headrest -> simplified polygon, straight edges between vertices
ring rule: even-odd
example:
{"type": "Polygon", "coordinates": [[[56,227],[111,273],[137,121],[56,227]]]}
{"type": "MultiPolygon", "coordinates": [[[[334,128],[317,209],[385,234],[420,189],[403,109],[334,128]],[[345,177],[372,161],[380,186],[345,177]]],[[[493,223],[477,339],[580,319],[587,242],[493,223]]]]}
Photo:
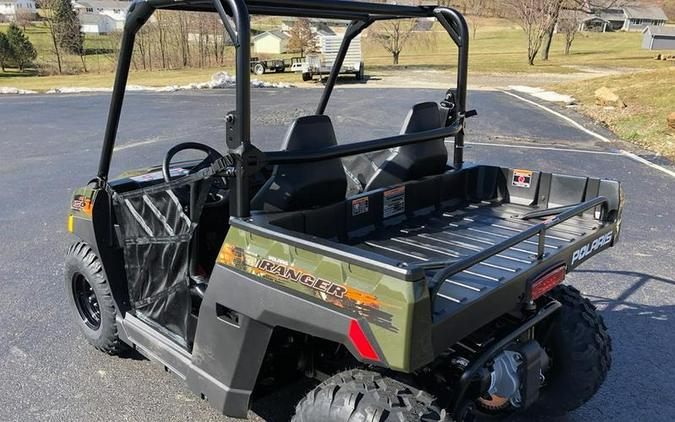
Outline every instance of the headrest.
{"type": "Polygon", "coordinates": [[[332,123],[329,117],[324,115],[312,115],[298,118],[292,123],[287,132],[282,146],[282,150],[290,151],[291,150],[308,150],[322,148],[337,145],[337,141],[332,123]]]}
{"type": "Polygon", "coordinates": [[[442,127],[439,105],[435,102],[425,102],[414,105],[407,115],[401,130],[400,134],[406,134],[425,131],[429,130],[438,129],[442,127]]]}

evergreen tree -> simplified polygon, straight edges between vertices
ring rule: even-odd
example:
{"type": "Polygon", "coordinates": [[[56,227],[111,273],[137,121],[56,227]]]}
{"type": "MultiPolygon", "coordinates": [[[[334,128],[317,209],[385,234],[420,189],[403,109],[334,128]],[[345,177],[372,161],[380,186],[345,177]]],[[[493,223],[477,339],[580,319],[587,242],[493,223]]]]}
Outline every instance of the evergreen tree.
{"type": "Polygon", "coordinates": [[[4,32],[0,32],[0,67],[4,73],[6,66],[11,62],[13,62],[13,53],[7,37],[4,32]]]}
{"type": "Polygon", "coordinates": [[[84,53],[84,37],[80,30],[80,22],[78,17],[71,4],[71,0],[56,0],[54,5],[53,14],[53,19],[59,44],[63,48],[68,52],[82,56],[84,53]]]}
{"type": "Polygon", "coordinates": [[[12,53],[12,57],[19,69],[23,71],[26,66],[31,64],[37,56],[36,50],[35,49],[30,41],[19,27],[15,24],[11,23],[8,29],[6,36],[12,53]]]}

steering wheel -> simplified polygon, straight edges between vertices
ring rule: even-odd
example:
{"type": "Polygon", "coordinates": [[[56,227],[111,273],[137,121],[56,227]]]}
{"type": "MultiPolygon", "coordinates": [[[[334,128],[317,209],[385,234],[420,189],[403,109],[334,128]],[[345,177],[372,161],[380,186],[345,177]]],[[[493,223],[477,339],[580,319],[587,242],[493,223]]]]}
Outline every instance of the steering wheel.
{"type": "Polygon", "coordinates": [[[223,157],[217,150],[207,145],[194,142],[187,142],[176,145],[167,152],[162,165],[162,169],[163,177],[166,182],[172,181],[172,176],[170,170],[171,161],[176,154],[185,150],[196,150],[201,151],[207,154],[207,156],[190,170],[190,175],[209,166],[217,160],[223,157]]]}

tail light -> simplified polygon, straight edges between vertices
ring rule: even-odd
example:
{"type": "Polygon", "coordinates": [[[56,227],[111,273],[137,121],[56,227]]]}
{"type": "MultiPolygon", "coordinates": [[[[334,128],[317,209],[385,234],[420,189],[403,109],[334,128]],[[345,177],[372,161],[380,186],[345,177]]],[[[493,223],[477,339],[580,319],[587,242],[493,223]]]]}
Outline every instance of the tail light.
{"type": "Polygon", "coordinates": [[[566,273],[566,265],[561,265],[546,273],[538,278],[532,283],[531,292],[531,299],[535,300],[542,296],[564,281],[566,273]]]}

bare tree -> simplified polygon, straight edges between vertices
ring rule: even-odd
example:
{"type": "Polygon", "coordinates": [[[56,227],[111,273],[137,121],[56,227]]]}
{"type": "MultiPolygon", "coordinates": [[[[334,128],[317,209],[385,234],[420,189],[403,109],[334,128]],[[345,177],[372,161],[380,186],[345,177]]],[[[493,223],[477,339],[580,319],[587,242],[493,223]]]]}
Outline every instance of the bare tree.
{"type": "Polygon", "coordinates": [[[557,31],[565,35],[564,53],[566,56],[570,54],[571,47],[581,24],[581,16],[583,12],[576,10],[571,10],[558,18],[557,31]]]}
{"type": "Polygon", "coordinates": [[[393,63],[395,65],[399,64],[399,57],[412,35],[415,23],[414,21],[394,20],[381,22],[373,28],[370,34],[384,49],[392,55],[393,63]]]}
{"type": "Polygon", "coordinates": [[[21,8],[16,10],[15,19],[15,23],[21,27],[25,31],[27,27],[32,25],[32,22],[35,16],[30,10],[25,8],[21,8]]]}
{"type": "Polygon", "coordinates": [[[556,12],[555,11],[559,6],[559,0],[507,0],[508,5],[511,7],[512,11],[526,35],[528,46],[528,63],[534,66],[534,61],[549,30],[556,12]]]}
{"type": "Polygon", "coordinates": [[[51,45],[51,50],[56,60],[58,73],[61,74],[63,71],[63,57],[65,53],[62,48],[61,43],[61,32],[57,21],[55,17],[54,11],[57,7],[60,0],[38,0],[37,4],[39,8],[43,10],[43,22],[49,33],[51,45]]]}
{"type": "Polygon", "coordinates": [[[297,19],[289,31],[289,35],[288,46],[289,50],[299,52],[302,58],[306,53],[310,53],[316,51],[318,40],[317,34],[313,31],[309,19],[297,19]]]}
{"type": "Polygon", "coordinates": [[[469,24],[470,28],[472,32],[472,36],[475,40],[477,33],[478,29],[480,25],[480,19],[485,15],[487,7],[490,2],[486,0],[461,0],[459,3],[459,7],[465,15],[469,24]]]}

